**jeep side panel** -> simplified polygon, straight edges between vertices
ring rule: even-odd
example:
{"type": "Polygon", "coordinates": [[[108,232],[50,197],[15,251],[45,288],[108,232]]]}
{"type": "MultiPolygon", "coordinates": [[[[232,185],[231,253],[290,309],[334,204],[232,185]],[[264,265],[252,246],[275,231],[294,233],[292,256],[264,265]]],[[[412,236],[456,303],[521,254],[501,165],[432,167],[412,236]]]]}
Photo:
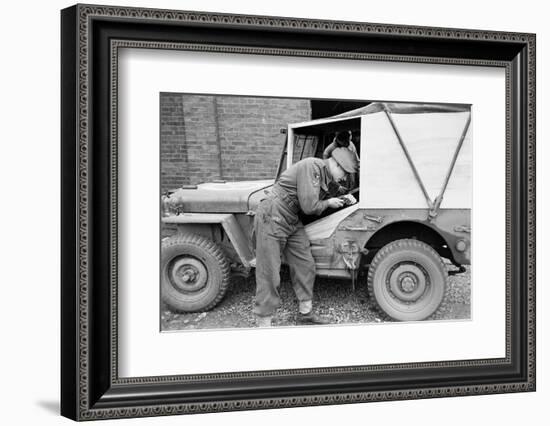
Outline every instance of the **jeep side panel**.
{"type": "MultiPolygon", "coordinates": [[[[449,258],[455,264],[470,264],[470,209],[442,209],[434,220],[428,221],[428,209],[370,209],[360,208],[350,209],[349,214],[339,220],[331,215],[307,225],[306,230],[311,241],[312,251],[319,275],[347,278],[351,277],[349,259],[355,257],[362,257],[368,261],[369,257],[384,245],[397,239],[410,238],[421,240],[432,246],[443,257],[449,258]]],[[[345,212],[346,208],[339,213],[345,212]]]]}

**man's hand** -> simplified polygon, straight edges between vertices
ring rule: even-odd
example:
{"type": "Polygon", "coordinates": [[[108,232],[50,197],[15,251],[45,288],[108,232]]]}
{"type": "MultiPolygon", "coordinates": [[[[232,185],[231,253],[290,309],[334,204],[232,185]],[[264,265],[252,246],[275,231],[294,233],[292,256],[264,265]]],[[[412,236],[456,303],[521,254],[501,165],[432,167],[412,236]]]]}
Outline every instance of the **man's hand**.
{"type": "Polygon", "coordinates": [[[357,203],[357,199],[351,194],[348,194],[341,196],[338,198],[343,200],[345,205],[348,206],[357,203]]]}
{"type": "Polygon", "coordinates": [[[344,200],[337,198],[331,198],[327,200],[329,208],[335,209],[340,208],[344,205],[344,200]]]}

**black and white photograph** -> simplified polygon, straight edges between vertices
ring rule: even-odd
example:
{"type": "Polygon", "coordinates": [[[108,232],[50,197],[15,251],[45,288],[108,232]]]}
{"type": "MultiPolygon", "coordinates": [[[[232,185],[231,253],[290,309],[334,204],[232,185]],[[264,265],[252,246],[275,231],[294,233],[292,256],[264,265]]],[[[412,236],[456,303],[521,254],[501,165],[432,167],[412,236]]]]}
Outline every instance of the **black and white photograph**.
{"type": "Polygon", "coordinates": [[[472,163],[473,128],[472,105],[384,100],[313,99],[161,92],[159,96],[160,132],[160,329],[166,331],[305,326],[327,326],[395,322],[471,320],[471,267],[472,163]]]}

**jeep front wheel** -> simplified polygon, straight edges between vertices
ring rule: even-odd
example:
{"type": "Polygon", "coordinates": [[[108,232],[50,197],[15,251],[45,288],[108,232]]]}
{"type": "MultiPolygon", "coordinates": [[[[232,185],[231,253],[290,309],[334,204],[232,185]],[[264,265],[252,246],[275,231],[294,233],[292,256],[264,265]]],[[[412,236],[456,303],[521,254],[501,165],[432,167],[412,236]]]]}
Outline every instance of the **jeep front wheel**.
{"type": "Polygon", "coordinates": [[[161,293],[163,301],[172,309],[176,311],[193,312],[210,310],[222,300],[229,282],[230,270],[226,257],[220,247],[212,241],[200,235],[190,234],[182,234],[164,240],[162,244],[161,263],[161,293]]]}
{"type": "Polygon", "coordinates": [[[430,246],[420,241],[411,239],[405,239],[392,242],[383,247],[375,256],[369,268],[367,283],[370,297],[374,299],[381,311],[397,321],[414,321],[426,319],[438,309],[444,298],[446,290],[448,276],[445,266],[437,252],[430,246]]]}

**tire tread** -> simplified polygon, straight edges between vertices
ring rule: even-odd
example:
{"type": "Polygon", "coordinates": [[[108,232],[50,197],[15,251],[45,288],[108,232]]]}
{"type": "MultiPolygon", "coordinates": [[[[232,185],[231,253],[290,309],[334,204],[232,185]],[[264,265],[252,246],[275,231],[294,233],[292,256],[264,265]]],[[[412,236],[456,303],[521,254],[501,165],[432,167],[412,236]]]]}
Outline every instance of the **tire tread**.
{"type": "Polygon", "coordinates": [[[216,259],[221,268],[223,278],[216,296],[209,304],[202,308],[186,310],[186,312],[201,312],[208,311],[215,307],[224,297],[230,282],[230,266],[224,253],[220,246],[210,239],[201,235],[193,233],[184,233],[180,234],[177,234],[162,241],[162,249],[183,244],[189,244],[194,245],[206,251],[216,259]]]}
{"type": "MultiPolygon", "coordinates": [[[[401,249],[405,250],[410,249],[418,249],[424,251],[438,261],[440,267],[446,276],[445,285],[445,295],[441,304],[435,312],[431,314],[428,318],[432,317],[442,310],[442,309],[445,304],[448,288],[448,274],[444,262],[436,251],[429,245],[419,240],[411,239],[403,239],[390,242],[377,252],[368,268],[367,281],[367,287],[369,299],[376,302],[373,285],[374,279],[374,275],[380,262],[390,253],[397,249],[401,249]]],[[[377,309],[386,319],[390,317],[379,307],[377,303],[374,303],[377,309]]]]}

